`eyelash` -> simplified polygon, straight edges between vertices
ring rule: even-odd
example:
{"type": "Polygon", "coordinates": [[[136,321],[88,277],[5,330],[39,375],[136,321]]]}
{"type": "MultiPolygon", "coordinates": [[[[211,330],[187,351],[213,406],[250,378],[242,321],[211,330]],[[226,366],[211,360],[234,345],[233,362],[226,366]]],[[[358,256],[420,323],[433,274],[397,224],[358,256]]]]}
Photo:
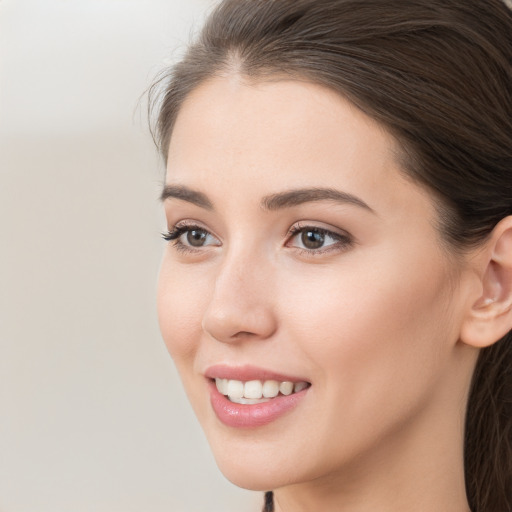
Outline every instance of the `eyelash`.
{"type": "MultiPolygon", "coordinates": [[[[301,233],[308,231],[314,232],[332,238],[336,242],[325,247],[317,249],[307,249],[291,246],[302,255],[312,257],[334,251],[339,251],[350,247],[354,243],[352,237],[348,234],[340,234],[317,226],[305,225],[295,225],[288,231],[286,245],[294,238],[301,233]]],[[[200,247],[196,248],[185,244],[180,241],[181,236],[186,233],[194,230],[201,231],[212,236],[210,232],[201,226],[194,224],[181,225],[177,224],[169,231],[162,233],[163,239],[168,242],[172,242],[174,247],[179,251],[185,253],[196,253],[202,250],[200,247]]]]}
{"type": "Polygon", "coordinates": [[[177,239],[183,234],[188,231],[190,231],[196,229],[203,229],[198,226],[174,226],[173,229],[166,232],[162,233],[162,238],[166,241],[173,241],[177,239]]]}
{"type": "Polygon", "coordinates": [[[180,241],[180,237],[187,232],[195,230],[202,231],[206,233],[210,234],[206,229],[198,225],[194,224],[182,224],[184,225],[177,224],[170,230],[162,234],[163,239],[168,242],[172,242],[172,244],[179,252],[186,253],[195,253],[199,250],[185,244],[180,241]]]}

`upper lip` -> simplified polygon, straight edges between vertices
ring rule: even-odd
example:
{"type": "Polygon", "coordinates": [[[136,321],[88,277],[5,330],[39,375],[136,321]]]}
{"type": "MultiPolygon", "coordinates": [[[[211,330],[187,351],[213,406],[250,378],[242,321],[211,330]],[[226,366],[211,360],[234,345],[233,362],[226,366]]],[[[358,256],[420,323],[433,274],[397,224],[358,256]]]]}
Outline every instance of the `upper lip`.
{"type": "Polygon", "coordinates": [[[279,373],[266,369],[250,365],[236,366],[231,366],[224,364],[219,364],[208,367],[204,373],[205,377],[212,379],[218,378],[223,379],[244,381],[257,380],[265,381],[266,380],[274,380],[282,382],[287,381],[296,383],[297,382],[308,382],[307,380],[296,376],[292,376],[279,373]]]}

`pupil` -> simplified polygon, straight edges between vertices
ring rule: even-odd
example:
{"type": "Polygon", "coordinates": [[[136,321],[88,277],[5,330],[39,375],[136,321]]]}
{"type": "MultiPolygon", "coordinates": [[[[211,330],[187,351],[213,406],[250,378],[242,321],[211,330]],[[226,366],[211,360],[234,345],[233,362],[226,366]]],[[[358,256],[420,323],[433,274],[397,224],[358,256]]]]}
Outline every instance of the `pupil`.
{"type": "Polygon", "coordinates": [[[302,237],[302,242],[305,247],[309,249],[316,249],[322,247],[324,243],[325,239],[324,234],[317,231],[306,231],[302,233],[301,239],[302,237]]]}
{"type": "Polygon", "coordinates": [[[187,234],[187,242],[192,246],[199,247],[203,245],[206,238],[206,234],[204,231],[198,230],[190,230],[187,234]]]}

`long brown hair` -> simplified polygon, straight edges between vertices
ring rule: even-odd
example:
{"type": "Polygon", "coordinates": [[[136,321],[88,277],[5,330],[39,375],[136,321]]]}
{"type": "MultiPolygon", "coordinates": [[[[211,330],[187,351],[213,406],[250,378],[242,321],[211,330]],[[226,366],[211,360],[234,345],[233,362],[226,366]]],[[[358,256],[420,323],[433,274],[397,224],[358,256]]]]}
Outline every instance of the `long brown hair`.
{"type": "MultiPolygon", "coordinates": [[[[501,0],[225,0],[213,11],[196,41],[192,43],[183,59],[161,77],[152,90],[152,108],[159,110],[154,135],[165,160],[174,123],[183,101],[194,88],[211,77],[235,72],[249,79],[260,80],[277,76],[307,80],[337,91],[390,131],[401,145],[404,171],[415,180],[430,189],[438,207],[441,233],[448,247],[457,253],[482,242],[501,219],[512,214],[512,13],[501,0]]],[[[512,337],[510,333],[501,340],[481,351],[474,374],[467,410],[465,437],[465,472],[468,501],[473,512],[512,512],[512,337]]],[[[274,510],[271,492],[265,496],[265,511],[274,510]]]]}

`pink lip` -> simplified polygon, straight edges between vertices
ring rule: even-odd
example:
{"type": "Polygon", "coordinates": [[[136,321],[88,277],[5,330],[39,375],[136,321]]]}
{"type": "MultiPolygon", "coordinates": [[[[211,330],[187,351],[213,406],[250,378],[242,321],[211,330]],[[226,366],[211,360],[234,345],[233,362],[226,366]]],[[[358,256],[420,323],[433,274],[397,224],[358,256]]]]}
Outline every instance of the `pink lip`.
{"type": "Polygon", "coordinates": [[[210,401],[213,409],[219,420],[227,426],[237,428],[251,428],[263,426],[276,420],[296,407],[305,396],[310,387],[287,396],[280,395],[263,403],[250,405],[233,403],[218,391],[213,379],[222,378],[246,381],[251,380],[271,380],[297,382],[306,380],[280,374],[250,366],[234,367],[220,365],[211,367],[204,373],[209,380],[210,401]]]}
{"type": "Polygon", "coordinates": [[[213,379],[218,378],[244,381],[255,380],[275,380],[281,382],[287,381],[292,382],[299,382],[303,381],[307,382],[307,379],[278,373],[268,370],[249,365],[239,366],[215,365],[207,369],[204,374],[208,378],[213,379]]]}

